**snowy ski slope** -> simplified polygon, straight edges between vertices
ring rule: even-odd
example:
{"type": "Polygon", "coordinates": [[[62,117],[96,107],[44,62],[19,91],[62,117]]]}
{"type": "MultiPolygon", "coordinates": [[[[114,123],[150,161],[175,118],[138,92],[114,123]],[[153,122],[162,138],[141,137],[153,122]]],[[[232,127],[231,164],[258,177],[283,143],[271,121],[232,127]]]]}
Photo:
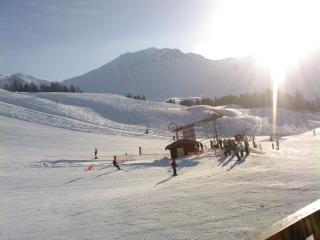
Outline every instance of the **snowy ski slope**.
{"type": "MultiPolygon", "coordinates": [[[[0,172],[0,238],[28,240],[41,239],[73,239],[77,240],[92,239],[126,239],[130,240],[151,239],[242,239],[299,209],[320,197],[320,153],[319,149],[320,135],[313,137],[311,132],[280,140],[280,151],[271,150],[270,141],[258,138],[264,152],[253,152],[240,163],[233,158],[216,157],[212,152],[179,160],[178,177],[172,179],[168,154],[163,148],[170,142],[162,138],[117,136],[104,134],[86,133],[0,116],[1,141],[0,172]],[[116,172],[111,164],[112,156],[116,153],[122,160],[125,153],[128,153],[127,161],[121,161],[120,166],[125,170],[116,172]],[[84,167],[90,164],[94,164],[93,172],[84,172],[84,167]],[[98,160],[92,161],[94,147],[98,148],[98,160]],[[143,156],[138,156],[138,146],[143,146],[143,156]]],[[[320,132],[320,127],[315,131],[320,132]]]]}
{"type": "MultiPolygon", "coordinates": [[[[47,93],[25,94],[12,93],[6,91],[0,90],[0,114],[6,116],[12,117],[27,121],[63,128],[87,132],[113,134],[140,135],[144,133],[146,128],[150,127],[150,135],[167,136],[170,134],[167,130],[168,124],[172,122],[179,124],[186,124],[206,118],[210,110],[215,110],[223,113],[225,116],[217,121],[219,134],[222,136],[231,136],[244,129],[250,129],[252,133],[259,135],[268,135],[271,131],[272,114],[271,109],[255,109],[251,110],[241,109],[233,109],[225,107],[194,106],[189,108],[172,104],[148,101],[143,101],[131,99],[122,96],[111,94],[47,93]]],[[[290,135],[304,132],[310,130],[319,125],[320,121],[320,114],[310,113],[302,113],[281,109],[278,119],[279,126],[278,131],[280,135],[290,135]]],[[[201,137],[212,137],[213,130],[211,125],[205,124],[197,128],[201,137]]]]}
{"type": "MultiPolygon", "coordinates": [[[[251,234],[290,214],[320,197],[320,128],[316,129],[316,137],[308,130],[319,125],[319,113],[301,113],[280,109],[279,121],[281,133],[285,135],[304,133],[292,136],[285,136],[280,139],[280,151],[272,150],[268,137],[258,135],[257,140],[262,149],[253,149],[250,155],[237,162],[234,157],[226,158],[207,149],[200,155],[189,156],[178,160],[178,177],[172,178],[168,151],[163,150],[172,141],[166,128],[168,122],[189,123],[207,116],[207,110],[214,109],[224,112],[225,117],[218,120],[218,131],[231,136],[248,125],[254,133],[268,134],[270,130],[270,109],[233,109],[225,107],[212,108],[207,106],[185,107],[163,103],[135,100],[111,94],[86,94],[52,93],[22,94],[0,91],[0,239],[32,240],[37,239],[61,240],[112,239],[138,240],[143,239],[244,239],[251,234]],[[116,171],[111,162],[115,154],[123,171],[116,171]],[[98,160],[93,160],[93,149],[98,148],[98,160]],[[88,164],[93,164],[93,172],[83,171],[88,164]],[[143,134],[148,123],[151,134],[143,134]],[[139,156],[138,149],[141,145],[143,155],[139,156]]],[[[199,131],[204,137],[209,131],[211,126],[199,127],[199,131]]],[[[208,140],[202,141],[208,147],[208,140]]]]}

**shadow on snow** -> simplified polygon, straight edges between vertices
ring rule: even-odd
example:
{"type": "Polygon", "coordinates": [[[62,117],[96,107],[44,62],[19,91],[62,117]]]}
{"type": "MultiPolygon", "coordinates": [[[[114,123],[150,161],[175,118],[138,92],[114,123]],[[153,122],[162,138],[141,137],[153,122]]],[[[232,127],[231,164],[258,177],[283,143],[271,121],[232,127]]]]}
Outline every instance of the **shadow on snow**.
{"type": "MultiPolygon", "coordinates": [[[[140,163],[135,163],[127,164],[127,166],[140,167],[140,166],[145,168],[150,167],[171,167],[171,159],[163,158],[163,159],[152,161],[154,162],[140,163]]],[[[183,159],[179,160],[178,158],[177,163],[178,161],[177,165],[181,168],[184,167],[192,167],[197,165],[200,163],[196,160],[198,159],[183,159]]]]}
{"type": "MultiPolygon", "coordinates": [[[[223,156],[222,155],[219,159],[218,157],[218,166],[224,167],[228,165],[228,164],[232,162],[235,156],[235,155],[231,156],[227,156],[229,157],[223,156]]],[[[248,156],[246,155],[239,160],[234,161],[234,163],[226,170],[229,171],[235,167],[236,166],[241,164],[245,162],[245,160],[248,156]]]]}
{"type": "Polygon", "coordinates": [[[76,181],[80,180],[80,179],[84,177],[78,177],[78,178],[71,180],[65,183],[65,184],[69,184],[76,181]]]}
{"type": "Polygon", "coordinates": [[[229,169],[226,170],[228,171],[232,170],[235,166],[239,165],[245,162],[245,161],[248,156],[246,154],[245,156],[241,158],[241,159],[234,162],[233,165],[230,166],[229,169]]]}

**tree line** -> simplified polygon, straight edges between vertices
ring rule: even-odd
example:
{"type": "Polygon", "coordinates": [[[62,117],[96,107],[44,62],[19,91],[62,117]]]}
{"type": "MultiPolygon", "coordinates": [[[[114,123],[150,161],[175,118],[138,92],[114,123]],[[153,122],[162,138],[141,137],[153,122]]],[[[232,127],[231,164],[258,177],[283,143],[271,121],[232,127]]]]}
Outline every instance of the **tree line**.
{"type": "MultiPolygon", "coordinates": [[[[190,99],[186,99],[179,102],[180,105],[189,106],[200,105],[219,106],[224,105],[235,104],[240,106],[244,108],[256,108],[273,107],[273,92],[269,89],[264,92],[260,93],[249,93],[237,95],[230,95],[212,99],[210,98],[195,99],[195,100],[190,99]]],[[[285,92],[278,91],[277,103],[278,107],[297,111],[301,111],[305,110],[310,111],[320,111],[320,97],[318,96],[313,100],[307,100],[304,96],[300,90],[296,90],[293,94],[283,93],[285,92]]],[[[176,102],[171,99],[166,102],[172,103],[176,102]]]]}
{"type": "Polygon", "coordinates": [[[140,100],[146,100],[146,97],[143,95],[133,95],[130,93],[129,92],[126,96],[126,97],[135,99],[140,100]]]}
{"type": "Polygon", "coordinates": [[[77,86],[72,85],[68,86],[62,84],[57,82],[52,82],[49,84],[43,84],[37,85],[33,82],[29,83],[25,83],[23,84],[16,80],[15,80],[10,84],[5,84],[3,88],[5,90],[15,92],[82,92],[82,90],[77,86]]]}

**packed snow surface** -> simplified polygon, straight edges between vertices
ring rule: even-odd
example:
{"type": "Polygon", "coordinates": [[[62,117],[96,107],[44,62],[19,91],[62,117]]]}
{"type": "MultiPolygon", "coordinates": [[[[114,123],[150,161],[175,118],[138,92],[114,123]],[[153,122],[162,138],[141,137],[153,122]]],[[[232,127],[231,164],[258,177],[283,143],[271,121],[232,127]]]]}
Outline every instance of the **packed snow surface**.
{"type": "MultiPolygon", "coordinates": [[[[150,128],[150,135],[167,136],[170,134],[167,130],[168,125],[173,122],[179,125],[189,124],[203,119],[208,117],[209,112],[216,111],[220,112],[224,115],[223,118],[217,120],[218,135],[227,137],[232,136],[245,129],[257,135],[267,135],[271,133],[272,129],[272,109],[267,108],[250,110],[244,109],[235,109],[222,106],[220,107],[212,107],[203,105],[190,107],[186,107],[174,104],[137,100],[113,94],[47,93],[25,94],[12,93],[0,89],[0,114],[10,117],[57,127],[81,131],[97,133],[135,135],[140,135],[144,133],[146,128],[150,128]]],[[[312,129],[320,125],[320,114],[305,112],[296,112],[288,110],[280,109],[278,117],[278,133],[281,135],[290,135],[304,132],[312,129]]],[[[212,137],[213,132],[213,128],[212,124],[197,125],[197,129],[201,137],[212,137]]]]}
{"type": "MultiPolygon", "coordinates": [[[[85,94],[55,93],[21,94],[0,91],[0,239],[140,239],[244,239],[249,235],[264,228],[319,198],[320,194],[320,128],[316,129],[316,137],[309,130],[319,126],[320,113],[301,113],[280,109],[279,120],[281,134],[279,151],[272,150],[268,135],[270,131],[270,109],[235,109],[224,107],[199,106],[188,108],[171,104],[135,100],[111,94],[85,94]],[[166,130],[168,122],[176,122],[181,124],[199,120],[207,116],[210,110],[221,111],[225,116],[217,121],[220,135],[232,136],[244,128],[250,128],[250,132],[257,134],[258,149],[252,149],[251,154],[239,161],[231,157],[223,157],[206,148],[202,154],[186,157],[178,160],[178,177],[172,177],[169,152],[164,150],[171,141],[171,134],[166,130]],[[123,170],[117,172],[111,163],[115,154],[123,170]],[[93,159],[94,148],[98,148],[98,159],[93,159]],[[148,124],[151,134],[143,134],[148,124]],[[93,171],[83,171],[92,163],[93,171]],[[142,146],[142,155],[137,154],[142,146]]],[[[212,138],[212,126],[199,126],[198,131],[203,138],[207,135],[212,138]]],[[[209,146],[208,140],[201,139],[205,146],[209,146]]]]}

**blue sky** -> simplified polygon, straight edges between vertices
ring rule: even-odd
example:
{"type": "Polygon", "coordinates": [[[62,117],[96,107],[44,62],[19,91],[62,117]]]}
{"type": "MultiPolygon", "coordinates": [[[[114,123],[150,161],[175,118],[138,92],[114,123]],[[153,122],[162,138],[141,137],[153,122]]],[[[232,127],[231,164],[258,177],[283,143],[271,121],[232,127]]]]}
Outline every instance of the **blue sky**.
{"type": "Polygon", "coordinates": [[[7,74],[22,72],[41,78],[51,80],[61,80],[81,74],[94,69],[108,62],[123,53],[130,51],[135,51],[150,47],[161,47],[178,48],[186,52],[192,52],[203,31],[214,14],[216,7],[216,1],[207,0],[89,0],[0,0],[0,73],[7,74]]]}
{"type": "Polygon", "coordinates": [[[164,48],[177,48],[185,52],[195,52],[208,58],[217,59],[250,55],[255,56],[260,63],[270,68],[283,69],[293,65],[309,51],[320,47],[320,33],[317,29],[320,21],[320,0],[314,0],[134,0],[0,0],[0,73],[9,74],[20,72],[30,74],[43,79],[59,81],[85,73],[107,63],[121,54],[151,47],[164,48]]]}

